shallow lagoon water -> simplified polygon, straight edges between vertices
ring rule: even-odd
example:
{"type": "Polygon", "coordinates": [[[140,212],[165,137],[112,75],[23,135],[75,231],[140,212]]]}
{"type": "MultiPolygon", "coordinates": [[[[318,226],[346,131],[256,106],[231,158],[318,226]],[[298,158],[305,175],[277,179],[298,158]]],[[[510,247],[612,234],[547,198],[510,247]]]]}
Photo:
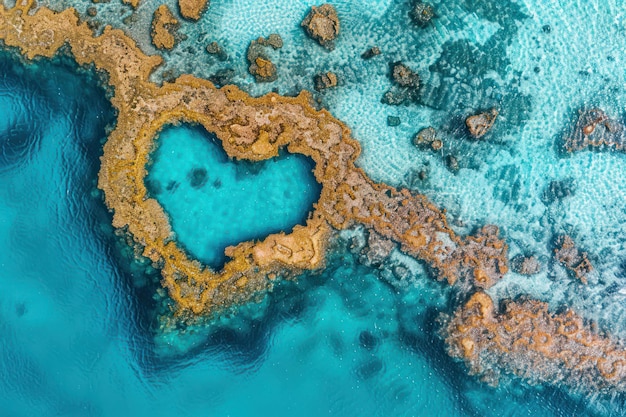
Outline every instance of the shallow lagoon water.
{"type": "MultiPolygon", "coordinates": [[[[409,259],[411,277],[399,279],[385,269],[365,268],[340,242],[326,271],[280,286],[261,303],[243,307],[237,316],[223,318],[209,330],[201,328],[161,336],[156,329],[152,297],[159,285],[138,265],[133,265],[110,227],[110,218],[95,187],[101,143],[114,117],[93,75],[75,76],[76,68],[57,62],[24,66],[6,53],[1,56],[0,107],[9,110],[0,123],[0,241],[2,245],[0,285],[0,325],[3,335],[0,353],[0,416],[56,415],[104,416],[115,415],[321,415],[580,416],[623,416],[622,400],[571,397],[551,387],[529,387],[517,382],[495,389],[482,385],[446,356],[435,329],[438,312],[450,310],[449,293],[409,259]]],[[[190,37],[166,56],[167,64],[154,77],[169,69],[211,77],[218,68],[234,67],[236,83],[257,95],[275,88],[284,94],[311,87],[313,73],[331,68],[341,73],[342,87],[316,96],[352,129],[365,150],[358,163],[375,179],[419,189],[447,210],[461,233],[489,221],[502,227],[513,254],[536,253],[547,263],[543,274],[530,279],[511,274],[492,291],[496,297],[529,293],[556,306],[567,303],[605,328],[624,337],[624,222],[623,195],[626,155],[612,152],[583,152],[569,156],[559,153],[559,141],[581,107],[599,105],[613,116],[622,117],[624,101],[624,5],[617,1],[550,3],[530,0],[525,2],[467,1],[435,2],[440,16],[433,26],[421,31],[407,24],[408,2],[383,1],[365,4],[345,1],[335,2],[344,26],[336,51],[328,53],[305,38],[298,24],[312,2],[286,2],[279,16],[262,2],[215,1],[198,24],[184,22],[181,31],[190,37]],[[244,55],[249,40],[278,31],[287,45],[275,56],[282,77],[274,84],[256,86],[246,73],[244,55]],[[563,231],[569,231],[591,255],[598,273],[583,288],[550,261],[552,236],[563,231]],[[404,107],[382,106],[380,96],[390,87],[387,62],[402,59],[419,71],[425,83],[423,102],[404,107]],[[440,155],[417,151],[409,142],[419,128],[432,124],[448,134],[444,152],[459,156],[461,168],[456,174],[445,168],[440,155]],[[497,104],[506,109],[486,143],[469,142],[462,128],[462,116],[467,112],[497,104]],[[550,180],[572,178],[576,193],[561,201],[546,203],[542,198],[550,180]],[[219,63],[202,51],[212,38],[224,43],[231,60],[219,63]],[[384,55],[366,63],[357,58],[373,42],[381,46],[384,55]],[[386,126],[386,115],[398,115],[403,121],[397,129],[386,126]],[[430,172],[427,182],[416,182],[414,172],[425,167],[430,172]],[[470,57],[482,57],[473,67],[464,65],[470,57]]],[[[114,2],[94,6],[108,11],[100,16],[124,28],[118,9],[129,8],[114,2]]],[[[139,24],[129,30],[148,51],[147,25],[139,24]]],[[[146,0],[137,12],[147,20],[157,5],[146,0]]],[[[182,184],[189,171],[179,172],[182,184]]]]}
{"type": "Polygon", "coordinates": [[[219,270],[225,261],[224,248],[245,241],[263,238],[270,234],[282,231],[289,233],[295,225],[304,224],[313,205],[319,198],[321,188],[312,174],[313,162],[300,155],[284,155],[263,162],[231,161],[220,145],[218,140],[199,127],[182,126],[165,128],[159,135],[158,148],[152,155],[153,164],[148,170],[149,174],[146,181],[149,192],[159,201],[169,215],[177,240],[199,260],[219,270]]]}

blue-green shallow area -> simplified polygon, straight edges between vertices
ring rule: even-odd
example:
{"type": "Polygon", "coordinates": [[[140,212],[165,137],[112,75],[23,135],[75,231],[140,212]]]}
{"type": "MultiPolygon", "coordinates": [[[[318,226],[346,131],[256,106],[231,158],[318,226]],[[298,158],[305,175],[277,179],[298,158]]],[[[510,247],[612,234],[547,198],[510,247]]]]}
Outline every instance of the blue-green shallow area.
{"type": "Polygon", "coordinates": [[[185,126],[167,127],[158,135],[158,147],[152,156],[152,165],[148,167],[147,188],[151,195],[157,199],[169,215],[176,238],[193,256],[211,267],[218,269],[225,263],[224,250],[227,246],[250,240],[263,238],[272,233],[283,231],[288,233],[296,224],[304,224],[320,194],[321,188],[312,174],[313,163],[310,159],[301,155],[283,155],[266,161],[256,162],[230,160],[217,139],[200,127],[185,126]]]}
{"type": "Polygon", "coordinates": [[[147,264],[133,263],[123,235],[116,236],[110,228],[110,218],[95,187],[102,141],[114,116],[95,77],[57,59],[52,63],[39,62],[26,66],[6,53],[0,54],[0,90],[4,119],[0,135],[4,157],[0,182],[0,417],[48,416],[286,416],[461,416],[510,415],[559,416],[584,415],[583,404],[551,389],[531,389],[513,385],[494,390],[478,383],[447,357],[437,333],[437,314],[448,309],[446,286],[434,283],[415,262],[402,257],[376,270],[358,264],[361,245],[350,240],[335,247],[324,272],[302,276],[298,282],[281,285],[261,303],[243,307],[237,316],[220,318],[210,327],[193,327],[163,334],[156,330],[154,294],[158,292],[158,276],[147,264]],[[409,274],[394,273],[402,264],[409,274]]]}

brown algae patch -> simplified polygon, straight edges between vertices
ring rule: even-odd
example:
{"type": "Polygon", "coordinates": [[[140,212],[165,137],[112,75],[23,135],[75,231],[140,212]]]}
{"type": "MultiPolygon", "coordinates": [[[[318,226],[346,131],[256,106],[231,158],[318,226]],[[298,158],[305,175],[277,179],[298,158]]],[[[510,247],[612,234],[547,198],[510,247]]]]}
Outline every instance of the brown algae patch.
{"type": "Polygon", "coordinates": [[[304,92],[294,98],[272,94],[254,99],[233,85],[218,89],[208,81],[185,75],[160,87],[148,81],[149,74],[162,62],[161,57],[144,55],[123,31],[106,27],[101,36],[95,36],[85,23],[80,22],[74,8],[57,13],[43,7],[29,15],[32,2],[24,2],[9,10],[0,7],[0,38],[9,46],[19,47],[26,57],[52,57],[64,44],[68,45],[77,62],[107,72],[114,92],[111,102],[118,112],[117,124],[104,147],[98,185],[104,192],[106,205],[113,211],[113,226],[128,232],[162,273],[162,284],[179,307],[179,312],[206,315],[249,300],[253,295],[271,288],[275,280],[323,266],[327,243],[332,231],[361,223],[385,239],[398,243],[403,251],[426,262],[437,277],[450,283],[465,282],[468,288],[489,288],[507,272],[507,246],[498,236],[497,226],[486,226],[475,235],[464,238],[456,235],[448,226],[445,214],[422,195],[372,182],[355,163],[361,149],[347,127],[325,110],[318,111],[312,107],[310,93],[304,92]],[[154,147],[154,138],[164,125],[181,122],[199,123],[218,138],[229,157],[257,161],[277,156],[280,147],[310,157],[315,163],[314,176],[322,186],[320,198],[305,226],[296,226],[291,234],[273,234],[258,242],[244,242],[226,249],[225,254],[232,259],[219,271],[214,271],[192,258],[173,240],[169,219],[157,201],[148,196],[144,182],[148,157],[154,147]]]}

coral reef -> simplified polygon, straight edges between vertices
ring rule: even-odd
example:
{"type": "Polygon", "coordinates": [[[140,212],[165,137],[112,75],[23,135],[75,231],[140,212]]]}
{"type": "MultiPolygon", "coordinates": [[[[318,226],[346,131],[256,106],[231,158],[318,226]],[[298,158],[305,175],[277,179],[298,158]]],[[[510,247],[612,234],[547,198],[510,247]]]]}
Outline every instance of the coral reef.
{"type": "Polygon", "coordinates": [[[587,284],[587,274],[593,270],[593,266],[589,260],[587,253],[577,248],[572,238],[568,235],[562,235],[557,238],[556,245],[554,252],[556,260],[566,267],[574,276],[584,284],[587,284]]]}
{"type": "Polygon", "coordinates": [[[186,19],[195,21],[199,20],[203,12],[208,8],[210,4],[210,0],[178,0],[178,4],[181,15],[186,19]]]}
{"type": "Polygon", "coordinates": [[[336,74],[332,72],[326,72],[315,75],[314,80],[314,86],[315,90],[319,91],[337,86],[338,82],[338,79],[336,74]]]}
{"type": "Polygon", "coordinates": [[[623,124],[617,121],[610,119],[606,113],[597,108],[587,110],[582,110],[575,125],[574,130],[564,141],[564,147],[566,151],[571,152],[582,150],[588,147],[596,148],[601,147],[612,148],[618,150],[624,150],[626,143],[626,131],[623,124]]]}
{"type": "Polygon", "coordinates": [[[436,130],[432,127],[426,127],[428,128],[421,129],[415,136],[413,140],[413,144],[420,149],[429,148],[435,151],[440,150],[443,146],[443,142],[439,138],[436,130]]]}
{"type": "Polygon", "coordinates": [[[176,43],[176,38],[175,34],[179,24],[178,20],[176,19],[167,5],[163,4],[156,9],[153,16],[151,32],[152,42],[156,48],[169,50],[173,49],[176,43]]]}
{"type": "Polygon", "coordinates": [[[249,70],[250,74],[254,76],[257,82],[271,82],[277,80],[277,71],[276,67],[265,52],[264,48],[269,46],[276,50],[283,46],[282,38],[276,34],[272,34],[267,39],[260,36],[257,40],[253,40],[250,44],[247,51],[247,59],[250,65],[249,70]]]}
{"type": "Polygon", "coordinates": [[[340,22],[335,8],[329,4],[324,4],[318,7],[313,6],[301,24],[305,29],[308,35],[324,47],[330,50],[334,50],[334,41],[340,33],[340,22]]]}
{"type": "Polygon", "coordinates": [[[98,185],[104,191],[106,204],[113,212],[113,226],[132,235],[139,252],[161,270],[162,283],[178,306],[180,313],[209,314],[248,300],[259,292],[271,288],[275,280],[323,265],[327,243],[332,229],[342,229],[360,223],[383,238],[395,242],[403,251],[424,261],[437,278],[453,284],[460,280],[470,287],[487,288],[497,282],[507,270],[507,246],[498,236],[498,227],[486,225],[473,236],[459,237],[448,226],[445,214],[421,195],[372,182],[354,163],[361,150],[347,127],[324,110],[318,111],[312,107],[310,94],[304,92],[296,97],[284,97],[273,93],[254,99],[231,84],[219,89],[208,81],[185,75],[160,87],[148,80],[150,74],[161,62],[161,57],[144,55],[124,32],[106,27],[100,36],[95,36],[85,23],[81,23],[74,8],[58,13],[42,7],[29,14],[33,2],[24,2],[11,9],[0,8],[0,37],[6,45],[18,47],[27,58],[52,57],[66,43],[79,65],[92,65],[108,74],[108,81],[114,93],[111,102],[118,112],[117,124],[105,144],[98,185]],[[273,234],[258,242],[243,242],[224,251],[230,259],[221,271],[213,271],[191,258],[173,239],[168,217],[157,201],[148,196],[145,184],[146,166],[156,136],[164,125],[186,121],[197,123],[217,136],[229,157],[259,161],[277,156],[280,148],[309,156],[315,163],[314,176],[322,186],[320,199],[305,226],[296,226],[291,234],[273,234]]]}
{"type": "Polygon", "coordinates": [[[467,117],[466,120],[466,125],[471,135],[475,138],[481,138],[491,130],[495,122],[498,115],[498,109],[492,108],[491,110],[467,117]]]}
{"type": "Polygon", "coordinates": [[[516,375],[533,384],[546,383],[565,386],[574,391],[589,390],[604,392],[626,392],[626,350],[623,343],[602,335],[571,310],[557,314],[550,312],[546,303],[533,300],[506,301],[500,312],[486,293],[478,292],[446,322],[443,331],[449,354],[455,358],[462,359],[472,374],[480,375],[484,381],[495,385],[504,374],[516,375]]]}

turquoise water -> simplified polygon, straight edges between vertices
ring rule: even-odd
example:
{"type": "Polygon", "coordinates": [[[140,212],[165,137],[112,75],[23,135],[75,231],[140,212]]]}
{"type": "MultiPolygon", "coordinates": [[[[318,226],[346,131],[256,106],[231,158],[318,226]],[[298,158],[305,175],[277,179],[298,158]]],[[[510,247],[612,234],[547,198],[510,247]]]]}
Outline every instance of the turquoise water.
{"type": "Polygon", "coordinates": [[[286,155],[257,163],[230,160],[215,138],[199,127],[182,126],[165,128],[159,135],[157,149],[152,156],[152,162],[146,182],[149,192],[162,204],[169,216],[178,241],[195,257],[215,268],[221,268],[225,260],[224,249],[228,246],[255,239],[261,239],[272,233],[283,231],[288,232],[297,224],[304,224],[320,194],[321,188],[312,174],[313,162],[302,155],[286,155]]]}
{"type": "MultiPolygon", "coordinates": [[[[381,265],[366,268],[361,261],[359,230],[342,234],[327,269],[280,286],[261,303],[243,307],[237,316],[222,317],[213,325],[160,334],[154,317],[160,308],[158,274],[148,266],[132,262],[128,247],[110,230],[110,218],[95,187],[102,141],[115,118],[93,76],[60,61],[26,66],[5,53],[0,58],[0,291],[0,416],[224,416],[322,416],[624,416],[623,398],[572,397],[555,387],[529,387],[518,381],[493,389],[480,383],[446,355],[437,331],[437,314],[453,309],[456,296],[432,280],[418,263],[398,253],[381,265]]],[[[251,2],[215,0],[200,22],[181,24],[187,39],[165,56],[167,64],[154,74],[157,81],[167,70],[211,77],[221,69],[234,69],[232,81],[255,95],[275,89],[288,94],[313,86],[312,75],[325,69],[339,72],[341,87],[316,94],[316,98],[350,126],[364,149],[358,163],[374,179],[419,190],[447,209],[453,226],[462,234],[489,221],[501,226],[513,256],[519,253],[536,254],[544,264],[543,272],[529,279],[512,273],[490,291],[495,298],[529,294],[557,306],[567,304],[613,333],[626,337],[626,235],[623,184],[626,180],[626,154],[603,151],[562,155],[558,143],[583,106],[600,106],[613,117],[623,117],[626,79],[626,12],[622,1],[433,1],[439,17],[431,26],[418,30],[408,22],[408,1],[336,1],[343,29],[332,54],[307,39],[298,25],[312,1],[251,2]],[[273,32],[282,34],[286,46],[273,56],[281,77],[275,83],[256,85],[246,71],[245,51],[250,39],[273,32]],[[552,238],[566,231],[588,252],[597,270],[583,288],[551,260],[552,238]],[[384,106],[379,99],[389,89],[388,62],[402,60],[420,73],[425,85],[420,103],[399,107],[384,106]],[[484,142],[469,142],[462,126],[465,114],[496,104],[502,116],[484,142]],[[440,153],[423,152],[410,145],[413,134],[431,124],[443,133],[445,145],[440,153]],[[545,199],[545,191],[554,179],[573,183],[573,194],[563,199],[545,199]],[[220,41],[230,57],[220,62],[203,51],[211,40],[220,41]],[[360,54],[375,43],[384,54],[364,62],[360,54]],[[460,169],[452,173],[443,162],[448,153],[458,157],[460,169]],[[387,127],[388,115],[401,117],[399,127],[387,127]],[[427,181],[416,179],[420,169],[429,172],[427,181]]],[[[167,169],[174,158],[163,159],[163,172],[157,176],[158,157],[150,172],[162,185],[161,200],[172,217],[177,236],[191,251],[195,240],[199,253],[212,243],[211,215],[200,222],[209,232],[184,234],[185,223],[200,219],[192,210],[210,202],[203,194],[214,190],[208,156],[215,150],[205,134],[185,127],[163,132],[163,147],[168,133],[189,143],[177,149],[186,168],[167,169]],[[187,192],[175,198],[166,189],[171,179],[187,192]],[[208,178],[202,187],[191,187],[203,177],[192,170],[205,167],[208,178]],[[186,147],[203,146],[207,154],[191,151],[186,147]]],[[[98,3],[99,18],[127,30],[150,52],[148,22],[157,3],[145,0],[136,13],[139,20],[129,28],[121,20],[132,12],[120,2],[98,3]]],[[[306,161],[296,158],[266,162],[266,171],[302,179],[305,191],[315,195],[306,161]]],[[[303,221],[311,201],[293,195],[286,211],[297,217],[276,227],[286,227],[303,221]]],[[[269,226],[253,223],[251,238],[269,226]]],[[[206,252],[207,259],[225,244],[206,252]]],[[[75,4],[83,13],[88,3],[75,4]]]]}

